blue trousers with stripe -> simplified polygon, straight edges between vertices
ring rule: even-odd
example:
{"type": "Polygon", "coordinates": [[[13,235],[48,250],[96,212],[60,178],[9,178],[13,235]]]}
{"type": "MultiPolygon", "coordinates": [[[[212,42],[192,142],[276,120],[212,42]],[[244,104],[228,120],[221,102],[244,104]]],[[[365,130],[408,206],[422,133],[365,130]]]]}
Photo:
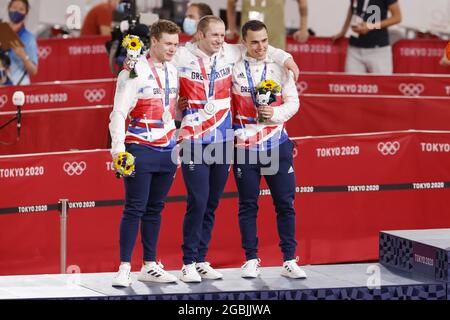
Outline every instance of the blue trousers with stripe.
{"type": "Polygon", "coordinates": [[[171,158],[171,152],[162,152],[154,150],[148,147],[136,144],[126,144],[126,150],[136,157],[135,164],[135,177],[124,177],[125,191],[125,206],[120,227],[120,258],[122,262],[131,262],[132,254],[140,227],[143,250],[143,261],[156,261],[156,250],[161,221],[161,212],[164,208],[166,197],[173,182],[176,169],[176,164],[172,163],[171,158]]]}
{"type": "MultiPolygon", "coordinates": [[[[268,175],[264,175],[272,196],[276,214],[277,227],[280,240],[279,245],[283,254],[284,261],[294,259],[297,243],[295,239],[295,212],[293,204],[295,195],[296,182],[293,167],[293,141],[287,140],[281,144],[276,148],[272,149],[270,158],[271,162],[278,161],[278,170],[268,175]],[[278,157],[273,156],[278,152],[278,157]]],[[[238,154],[237,148],[235,151],[235,163],[233,167],[233,171],[239,195],[239,223],[242,245],[247,260],[258,258],[257,216],[258,208],[258,201],[260,190],[261,170],[275,164],[263,164],[260,158],[262,157],[254,151],[246,150],[238,154]],[[252,158],[257,159],[256,163],[252,163],[248,160],[252,158]],[[245,155],[245,161],[238,155],[245,155]]]]}
{"type": "Polygon", "coordinates": [[[232,147],[232,143],[217,143],[214,145],[205,145],[197,144],[196,147],[191,142],[185,142],[189,144],[188,150],[185,143],[182,149],[182,172],[188,195],[187,202],[187,210],[184,218],[183,229],[183,243],[182,247],[183,255],[183,263],[187,265],[196,262],[204,262],[207,254],[209,242],[210,242],[215,219],[215,211],[218,206],[221,197],[229,174],[231,159],[225,159],[227,153],[232,158],[233,152],[232,147]],[[210,147],[218,148],[215,150],[222,150],[221,155],[211,153],[212,157],[205,156],[205,149],[210,147]],[[226,148],[230,151],[226,153],[226,148]]]}

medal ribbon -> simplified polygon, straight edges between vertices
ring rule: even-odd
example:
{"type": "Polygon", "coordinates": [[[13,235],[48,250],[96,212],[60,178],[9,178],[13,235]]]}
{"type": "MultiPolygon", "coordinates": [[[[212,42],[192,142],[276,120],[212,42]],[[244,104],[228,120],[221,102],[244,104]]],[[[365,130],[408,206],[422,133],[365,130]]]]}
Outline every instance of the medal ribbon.
{"type": "Polygon", "coordinates": [[[209,80],[209,85],[208,82],[208,75],[207,77],[205,66],[202,59],[200,57],[198,60],[200,66],[201,72],[203,79],[205,91],[208,102],[211,98],[214,99],[214,90],[216,75],[216,71],[217,55],[214,59],[213,66],[212,64],[209,80]]]}
{"type": "MultiPolygon", "coordinates": [[[[246,71],[246,74],[250,91],[251,96],[254,103],[255,107],[257,107],[257,103],[256,96],[255,88],[253,80],[251,73],[249,62],[246,60],[244,60],[245,67],[246,71]]],[[[261,81],[265,80],[267,71],[267,65],[265,62],[263,71],[261,75],[261,81]]]]}
{"type": "Polygon", "coordinates": [[[167,66],[164,63],[165,81],[165,86],[163,90],[163,88],[161,82],[161,81],[151,57],[148,60],[152,72],[155,78],[159,88],[162,92],[164,90],[164,96],[162,99],[163,103],[163,107],[165,111],[169,108],[170,100],[169,93],[170,95],[169,79],[167,66]]]}

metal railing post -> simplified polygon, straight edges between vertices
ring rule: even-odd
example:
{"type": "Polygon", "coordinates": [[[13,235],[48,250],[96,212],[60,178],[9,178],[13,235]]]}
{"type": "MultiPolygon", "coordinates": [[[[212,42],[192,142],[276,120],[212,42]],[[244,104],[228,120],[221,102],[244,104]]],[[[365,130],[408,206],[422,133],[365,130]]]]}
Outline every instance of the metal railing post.
{"type": "Polygon", "coordinates": [[[67,226],[68,208],[68,204],[69,200],[67,199],[60,199],[59,202],[59,206],[58,210],[60,211],[60,271],[61,275],[66,273],[67,253],[67,226]]]}

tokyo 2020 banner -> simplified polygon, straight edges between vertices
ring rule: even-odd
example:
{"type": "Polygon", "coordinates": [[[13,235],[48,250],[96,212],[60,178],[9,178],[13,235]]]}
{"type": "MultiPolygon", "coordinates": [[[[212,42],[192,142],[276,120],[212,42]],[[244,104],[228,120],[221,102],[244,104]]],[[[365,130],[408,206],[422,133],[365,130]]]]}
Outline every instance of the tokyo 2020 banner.
{"type": "MultiPolygon", "coordinates": [[[[380,134],[352,135],[318,138],[295,138],[294,165],[297,184],[296,200],[298,253],[301,264],[319,264],[378,260],[378,235],[381,230],[443,228],[450,228],[450,213],[448,207],[450,192],[450,132],[406,132],[380,134]]],[[[0,274],[59,273],[59,218],[57,208],[58,199],[69,198],[68,239],[68,265],[75,265],[83,272],[113,271],[117,268],[119,248],[119,227],[124,198],[122,180],[115,179],[109,151],[89,151],[30,156],[0,157],[0,224],[2,228],[0,247],[0,274]]],[[[217,212],[216,222],[208,258],[219,267],[239,267],[245,259],[240,243],[238,220],[238,200],[234,179],[231,173],[217,212]]],[[[158,244],[158,256],[169,269],[178,269],[181,265],[182,224],[186,206],[186,193],[180,169],[178,170],[163,213],[161,234],[158,244]]],[[[269,189],[262,178],[259,201],[258,228],[260,255],[264,266],[279,265],[282,258],[279,249],[275,213],[269,189]]],[[[139,244],[133,259],[133,264],[137,269],[141,262],[142,250],[139,244]]]]}

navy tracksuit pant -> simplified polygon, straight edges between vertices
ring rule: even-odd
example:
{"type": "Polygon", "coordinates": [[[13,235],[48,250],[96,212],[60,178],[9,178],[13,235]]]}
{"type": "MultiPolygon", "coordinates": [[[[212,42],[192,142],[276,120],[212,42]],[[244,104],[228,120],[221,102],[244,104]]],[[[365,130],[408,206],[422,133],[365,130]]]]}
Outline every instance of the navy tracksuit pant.
{"type": "Polygon", "coordinates": [[[183,263],[186,265],[195,262],[205,262],[209,244],[215,219],[215,211],[218,205],[224,189],[229,174],[231,159],[233,155],[233,146],[232,142],[227,143],[203,144],[195,144],[191,142],[186,142],[182,145],[181,160],[182,172],[188,195],[187,202],[187,211],[184,218],[183,229],[183,243],[182,247],[183,255],[183,263]],[[221,151],[215,153],[214,148],[221,151]],[[213,150],[211,153],[206,149],[213,150]]]}
{"type": "Polygon", "coordinates": [[[171,152],[160,152],[145,146],[136,144],[127,144],[125,149],[135,157],[135,177],[124,177],[125,191],[125,207],[122,218],[120,228],[120,258],[122,262],[131,262],[132,253],[140,226],[143,249],[143,261],[156,261],[156,249],[161,220],[161,212],[164,207],[166,197],[172,184],[177,166],[171,160],[171,152]]]}
{"type": "MultiPolygon", "coordinates": [[[[285,261],[294,259],[297,243],[295,239],[295,211],[293,205],[296,185],[293,167],[293,142],[288,139],[276,148],[270,150],[272,155],[269,159],[276,161],[274,153],[279,151],[279,167],[275,174],[265,175],[266,181],[270,190],[275,208],[277,225],[280,242],[279,244],[285,261]]],[[[266,168],[271,165],[261,163],[260,158],[260,154],[256,155],[259,152],[246,150],[244,152],[246,160],[242,161],[237,150],[235,148],[235,162],[233,170],[239,194],[239,222],[242,244],[247,260],[256,259],[258,250],[257,223],[258,199],[260,192],[261,169],[266,168]],[[256,163],[252,164],[247,160],[247,159],[258,156],[256,163]]]]}

